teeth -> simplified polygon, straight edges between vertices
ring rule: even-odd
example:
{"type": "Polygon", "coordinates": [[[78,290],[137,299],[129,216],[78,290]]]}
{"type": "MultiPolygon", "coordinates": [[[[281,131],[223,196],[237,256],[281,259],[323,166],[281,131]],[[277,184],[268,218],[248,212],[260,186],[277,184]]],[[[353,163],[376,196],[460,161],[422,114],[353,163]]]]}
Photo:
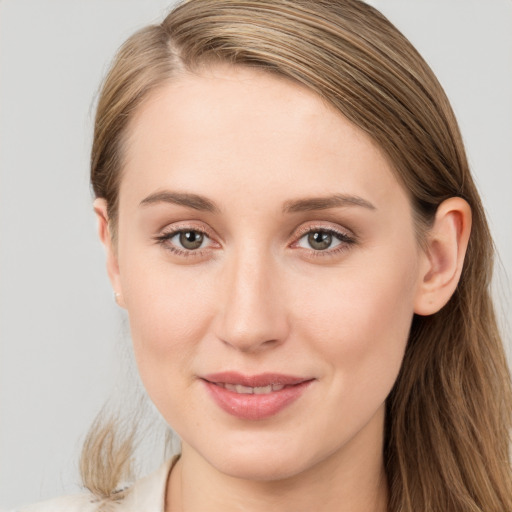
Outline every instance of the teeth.
{"type": "Polygon", "coordinates": [[[235,386],[235,391],[240,394],[250,394],[254,393],[254,388],[245,386],[238,384],[236,385],[235,386]]]}
{"type": "Polygon", "coordinates": [[[254,390],[253,393],[256,394],[267,394],[272,392],[272,385],[267,385],[269,386],[259,387],[254,387],[253,390],[254,390]]]}
{"type": "Polygon", "coordinates": [[[285,387],[284,385],[276,384],[270,384],[266,386],[254,387],[250,387],[239,384],[218,383],[219,386],[223,387],[228,390],[234,392],[241,394],[267,394],[272,392],[279,391],[285,387]]]}

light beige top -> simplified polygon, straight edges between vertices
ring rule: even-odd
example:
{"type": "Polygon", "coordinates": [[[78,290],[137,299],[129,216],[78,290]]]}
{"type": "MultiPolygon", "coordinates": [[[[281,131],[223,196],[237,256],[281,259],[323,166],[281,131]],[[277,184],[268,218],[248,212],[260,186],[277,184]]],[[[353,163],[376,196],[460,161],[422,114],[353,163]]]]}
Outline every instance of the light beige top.
{"type": "Polygon", "coordinates": [[[165,501],[166,485],[169,473],[176,459],[176,457],[165,462],[157,471],[135,482],[126,496],[122,501],[107,505],[97,500],[90,494],[81,494],[57,498],[14,510],[10,512],[99,512],[110,512],[110,510],[118,512],[165,512],[165,501]]]}

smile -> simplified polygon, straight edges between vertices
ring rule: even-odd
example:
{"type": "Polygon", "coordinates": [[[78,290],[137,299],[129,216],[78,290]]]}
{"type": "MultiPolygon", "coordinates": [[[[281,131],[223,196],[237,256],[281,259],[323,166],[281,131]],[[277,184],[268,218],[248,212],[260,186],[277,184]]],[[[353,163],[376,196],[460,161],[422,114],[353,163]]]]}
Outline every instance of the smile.
{"type": "Polygon", "coordinates": [[[243,420],[260,420],[272,417],[299,399],[315,379],[290,376],[279,374],[263,374],[252,376],[247,376],[234,372],[226,372],[204,376],[202,380],[207,388],[209,396],[224,412],[243,420]]]}
{"type": "Polygon", "coordinates": [[[251,387],[238,384],[216,383],[216,385],[223,387],[228,390],[234,392],[241,394],[267,394],[272,392],[279,391],[286,386],[279,384],[273,384],[265,386],[251,387]]]}

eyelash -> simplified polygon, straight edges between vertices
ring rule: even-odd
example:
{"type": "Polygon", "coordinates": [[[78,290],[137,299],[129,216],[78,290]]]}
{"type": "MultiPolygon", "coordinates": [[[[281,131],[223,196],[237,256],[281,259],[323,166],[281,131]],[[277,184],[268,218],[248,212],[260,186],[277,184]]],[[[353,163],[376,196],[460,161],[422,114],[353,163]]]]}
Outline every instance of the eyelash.
{"type": "Polygon", "coordinates": [[[192,232],[201,234],[205,236],[210,239],[212,238],[208,232],[204,230],[197,227],[184,227],[156,236],[155,239],[156,243],[164,246],[165,244],[165,249],[179,256],[190,257],[199,257],[203,256],[206,251],[203,249],[192,250],[182,249],[173,245],[171,245],[170,240],[175,236],[181,233],[192,232]]]}
{"type": "Polygon", "coordinates": [[[340,243],[332,249],[321,250],[307,249],[310,254],[310,257],[329,257],[336,256],[348,250],[350,246],[356,243],[356,238],[334,228],[322,226],[309,225],[299,230],[296,236],[296,240],[291,246],[295,246],[306,236],[311,233],[319,232],[331,235],[337,239],[340,243]]]}
{"type": "MultiPolygon", "coordinates": [[[[296,239],[291,246],[295,247],[304,237],[310,233],[319,232],[331,235],[337,239],[340,243],[333,249],[318,250],[312,249],[304,249],[310,252],[309,257],[329,257],[338,255],[346,250],[357,242],[356,238],[335,229],[323,226],[308,226],[298,231],[296,235],[296,239]]],[[[167,250],[179,256],[190,257],[202,257],[208,250],[200,249],[194,250],[188,249],[182,249],[168,243],[173,237],[181,233],[190,232],[199,233],[207,237],[211,240],[212,238],[207,231],[196,227],[183,227],[157,236],[154,238],[157,244],[164,245],[167,250]]]]}

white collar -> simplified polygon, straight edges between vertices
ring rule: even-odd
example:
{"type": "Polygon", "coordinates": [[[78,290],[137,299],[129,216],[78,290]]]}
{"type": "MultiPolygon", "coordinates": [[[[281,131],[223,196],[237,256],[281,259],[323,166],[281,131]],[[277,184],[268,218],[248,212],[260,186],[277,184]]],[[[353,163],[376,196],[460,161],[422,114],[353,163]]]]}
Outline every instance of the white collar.
{"type": "Polygon", "coordinates": [[[122,502],[120,509],[124,512],[165,512],[165,497],[168,477],[173,465],[177,460],[179,456],[175,456],[164,463],[158,470],[143,478],[136,481],[122,502]]]}

